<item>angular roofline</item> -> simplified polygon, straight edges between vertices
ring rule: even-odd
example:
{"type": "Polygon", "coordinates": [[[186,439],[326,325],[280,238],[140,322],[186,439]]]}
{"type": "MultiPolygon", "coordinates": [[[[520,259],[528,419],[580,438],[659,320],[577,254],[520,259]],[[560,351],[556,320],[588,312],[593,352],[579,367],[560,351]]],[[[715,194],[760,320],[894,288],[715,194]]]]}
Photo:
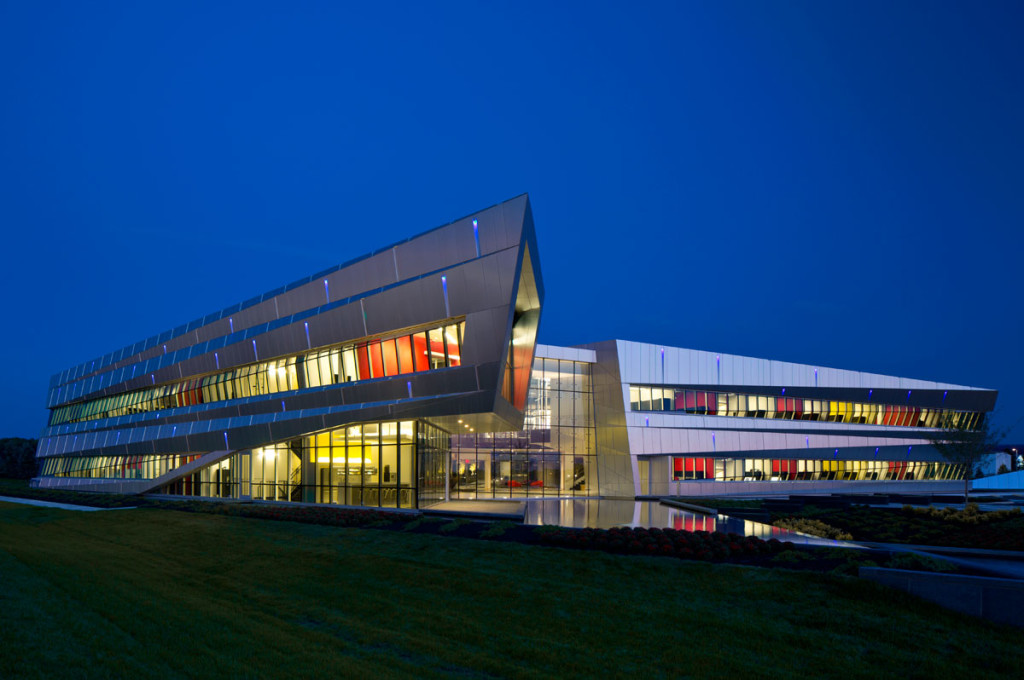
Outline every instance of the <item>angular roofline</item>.
{"type": "Polygon", "coordinates": [[[207,314],[186,323],[134,342],[100,356],[80,362],[60,370],[50,376],[50,388],[54,386],[67,371],[91,363],[101,363],[116,354],[131,350],[141,343],[144,347],[142,351],[176,337],[240,311],[261,303],[266,300],[367,259],[380,253],[447,227],[470,217],[524,197],[529,200],[528,192],[523,192],[515,196],[478,210],[473,211],[444,223],[346,261],[245,300],[207,314]]]}

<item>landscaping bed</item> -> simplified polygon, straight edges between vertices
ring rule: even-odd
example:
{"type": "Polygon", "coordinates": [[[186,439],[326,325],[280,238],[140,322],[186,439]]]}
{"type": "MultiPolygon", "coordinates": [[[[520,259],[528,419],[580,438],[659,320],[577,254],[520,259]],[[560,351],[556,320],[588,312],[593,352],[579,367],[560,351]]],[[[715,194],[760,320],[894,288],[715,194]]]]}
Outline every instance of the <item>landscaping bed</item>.
{"type": "Polygon", "coordinates": [[[1019,509],[983,512],[973,503],[964,510],[949,508],[923,508],[906,505],[901,508],[881,508],[862,506],[851,506],[847,508],[819,508],[807,505],[800,513],[773,513],[771,517],[773,525],[797,530],[815,535],[859,541],[955,547],[978,549],[1024,551],[1024,516],[1019,509]]]}
{"type": "MultiPolygon", "coordinates": [[[[578,529],[553,526],[529,526],[507,521],[492,522],[424,515],[414,512],[310,506],[158,499],[144,497],[33,489],[16,480],[0,480],[0,494],[48,501],[108,508],[139,507],[340,527],[358,527],[423,534],[501,541],[613,553],[667,557],[686,560],[850,574],[862,565],[909,569],[968,573],[949,563],[891,552],[800,546],[774,539],[766,540],[729,533],[689,532],[670,529],[618,527],[610,529],[578,529]]],[[[821,511],[809,506],[806,511],[816,517],[791,523],[798,530],[819,535],[849,531],[836,523],[837,518],[830,514],[823,520],[819,514],[839,512],[833,509],[821,511]]],[[[859,507],[844,510],[854,519],[862,517],[864,509],[874,513],[880,510],[859,507]]],[[[907,515],[920,523],[934,519],[907,515]]],[[[921,511],[893,510],[896,514],[921,511]]]]}

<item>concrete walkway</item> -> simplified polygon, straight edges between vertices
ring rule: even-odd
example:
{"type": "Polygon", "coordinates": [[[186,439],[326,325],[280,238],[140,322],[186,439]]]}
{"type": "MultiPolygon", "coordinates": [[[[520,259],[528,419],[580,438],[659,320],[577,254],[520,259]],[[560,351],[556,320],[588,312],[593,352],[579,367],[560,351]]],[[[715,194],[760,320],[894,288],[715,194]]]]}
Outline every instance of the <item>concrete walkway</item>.
{"type": "Polygon", "coordinates": [[[956,547],[868,542],[857,542],[860,546],[928,555],[958,565],[974,568],[998,577],[1024,580],[1024,553],[1015,551],[973,549],[956,547]]]}
{"type": "Polygon", "coordinates": [[[135,509],[131,507],[125,508],[104,508],[52,502],[24,498],[0,496],[0,502],[28,505],[74,511],[82,511],[89,512],[93,511],[114,510],[135,509]]]}

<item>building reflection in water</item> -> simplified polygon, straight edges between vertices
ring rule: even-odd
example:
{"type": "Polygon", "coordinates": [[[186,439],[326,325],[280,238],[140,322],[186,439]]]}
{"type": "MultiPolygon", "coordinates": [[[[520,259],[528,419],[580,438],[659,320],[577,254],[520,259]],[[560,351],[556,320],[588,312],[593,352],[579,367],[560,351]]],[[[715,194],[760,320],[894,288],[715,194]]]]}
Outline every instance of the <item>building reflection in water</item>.
{"type": "Polygon", "coordinates": [[[532,525],[554,525],[575,528],[597,528],[606,529],[619,526],[654,528],[667,528],[686,531],[701,531],[731,533],[765,539],[775,538],[779,540],[808,545],[824,545],[838,547],[857,547],[852,544],[840,541],[809,536],[759,522],[731,517],[722,514],[706,515],[668,506],[656,501],[642,501],[607,499],[560,499],[556,500],[531,500],[527,502],[524,523],[532,525]]]}

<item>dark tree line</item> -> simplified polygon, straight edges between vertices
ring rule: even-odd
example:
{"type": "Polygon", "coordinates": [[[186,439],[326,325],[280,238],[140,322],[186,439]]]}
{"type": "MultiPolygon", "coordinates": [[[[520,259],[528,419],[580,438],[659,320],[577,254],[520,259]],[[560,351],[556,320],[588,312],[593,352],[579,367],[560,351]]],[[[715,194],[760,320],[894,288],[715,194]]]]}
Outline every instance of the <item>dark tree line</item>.
{"type": "Polygon", "coordinates": [[[0,477],[23,479],[28,479],[35,476],[37,467],[35,457],[36,448],[38,442],[34,439],[12,438],[0,439],[0,477]]]}

